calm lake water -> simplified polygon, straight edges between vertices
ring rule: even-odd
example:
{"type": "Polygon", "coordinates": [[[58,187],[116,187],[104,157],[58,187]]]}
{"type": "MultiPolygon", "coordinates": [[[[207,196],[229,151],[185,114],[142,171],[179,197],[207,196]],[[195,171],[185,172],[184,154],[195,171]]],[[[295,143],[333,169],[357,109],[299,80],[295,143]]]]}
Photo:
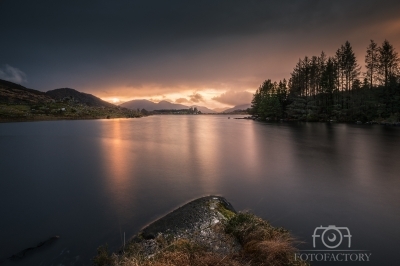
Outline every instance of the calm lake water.
{"type": "Polygon", "coordinates": [[[313,123],[262,123],[253,121],[229,119],[225,116],[174,116],[170,115],[137,119],[11,123],[0,124],[0,200],[1,208],[0,231],[0,260],[35,245],[51,236],[59,235],[60,239],[52,245],[36,251],[20,261],[3,263],[6,265],[90,265],[97,247],[107,243],[113,251],[122,244],[124,231],[128,239],[145,225],[192,199],[205,195],[216,194],[225,196],[237,210],[249,210],[270,221],[273,225],[287,228],[299,239],[305,242],[299,249],[313,250],[313,230],[318,226],[334,225],[348,228],[351,232],[351,250],[369,250],[372,262],[362,265],[398,265],[400,236],[400,128],[379,126],[313,123]]]}

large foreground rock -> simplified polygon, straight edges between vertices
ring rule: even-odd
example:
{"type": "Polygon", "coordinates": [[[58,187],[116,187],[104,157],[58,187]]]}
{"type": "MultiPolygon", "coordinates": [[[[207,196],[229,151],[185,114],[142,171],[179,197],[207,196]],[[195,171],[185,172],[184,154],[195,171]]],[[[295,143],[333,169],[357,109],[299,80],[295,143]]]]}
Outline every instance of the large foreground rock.
{"type": "Polygon", "coordinates": [[[225,233],[222,223],[237,213],[229,202],[225,198],[218,196],[207,196],[192,201],[182,206],[163,217],[157,220],[144,228],[129,241],[141,245],[145,251],[147,255],[153,255],[159,251],[160,242],[182,239],[186,239],[205,247],[210,251],[216,252],[222,254],[228,254],[238,250],[242,247],[235,238],[225,233]]]}

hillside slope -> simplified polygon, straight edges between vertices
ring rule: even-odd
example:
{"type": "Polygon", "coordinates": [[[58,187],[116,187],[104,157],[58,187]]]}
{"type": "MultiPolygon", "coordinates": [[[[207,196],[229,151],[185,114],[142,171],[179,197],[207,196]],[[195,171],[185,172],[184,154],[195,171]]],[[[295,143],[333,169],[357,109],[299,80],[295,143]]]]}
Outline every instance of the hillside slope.
{"type": "Polygon", "coordinates": [[[67,88],[62,88],[58,89],[52,90],[46,92],[46,96],[47,95],[54,99],[58,101],[61,101],[67,98],[80,103],[88,105],[86,106],[99,107],[116,107],[116,106],[112,104],[102,100],[94,95],[81,92],[78,91],[73,89],[67,88]]]}
{"type": "Polygon", "coordinates": [[[0,79],[0,103],[15,104],[24,104],[43,103],[50,102],[53,100],[50,96],[43,92],[27,88],[21,85],[17,84],[4,80],[0,79]]]}

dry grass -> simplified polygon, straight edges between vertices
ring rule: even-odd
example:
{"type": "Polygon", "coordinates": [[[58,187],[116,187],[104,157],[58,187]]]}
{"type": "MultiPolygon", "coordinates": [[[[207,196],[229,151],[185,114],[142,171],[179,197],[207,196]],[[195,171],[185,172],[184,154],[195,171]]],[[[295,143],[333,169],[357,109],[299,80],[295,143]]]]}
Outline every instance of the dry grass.
{"type": "Polygon", "coordinates": [[[100,247],[98,250],[98,255],[93,259],[94,265],[112,265],[135,266],[178,266],[227,266],[238,266],[243,264],[233,258],[233,256],[224,256],[210,252],[208,252],[202,247],[186,239],[180,239],[165,247],[160,252],[153,256],[148,257],[144,256],[143,251],[139,245],[131,246],[123,255],[109,254],[106,247],[100,247]]]}
{"type": "Polygon", "coordinates": [[[289,232],[283,228],[279,227],[279,228],[274,227],[266,221],[250,213],[239,213],[228,221],[226,225],[226,232],[233,235],[238,239],[242,246],[241,256],[242,256],[253,265],[269,265],[273,266],[284,265],[305,265],[304,263],[294,260],[294,254],[296,250],[295,246],[296,242],[289,232]]]}
{"type": "Polygon", "coordinates": [[[208,251],[205,247],[186,239],[170,240],[166,240],[161,237],[157,242],[159,247],[157,253],[151,256],[146,256],[142,246],[136,243],[130,244],[124,251],[124,253],[119,255],[115,254],[110,255],[106,247],[99,247],[98,254],[93,260],[95,265],[153,266],[237,266],[241,265],[254,266],[261,266],[265,265],[274,266],[279,266],[283,265],[292,266],[302,266],[307,264],[300,261],[295,261],[294,253],[296,252],[295,246],[296,242],[286,229],[271,226],[268,222],[250,213],[238,213],[223,224],[224,229],[226,233],[237,238],[242,246],[242,250],[233,254],[223,255],[208,251]]]}
{"type": "Polygon", "coordinates": [[[165,252],[160,256],[155,259],[152,259],[144,261],[139,261],[135,259],[128,259],[121,261],[119,265],[134,266],[177,266],[175,265],[184,266],[239,266],[243,264],[229,258],[225,257],[217,256],[214,254],[209,253],[199,254],[190,254],[183,252],[165,252]]]}

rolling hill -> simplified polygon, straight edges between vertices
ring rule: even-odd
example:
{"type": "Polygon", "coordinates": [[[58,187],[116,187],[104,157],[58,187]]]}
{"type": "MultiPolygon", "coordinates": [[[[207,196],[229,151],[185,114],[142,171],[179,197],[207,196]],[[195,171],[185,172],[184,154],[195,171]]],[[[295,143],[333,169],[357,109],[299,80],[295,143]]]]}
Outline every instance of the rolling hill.
{"type": "Polygon", "coordinates": [[[91,94],[84,93],[73,89],[67,88],[61,88],[59,89],[51,90],[46,92],[46,96],[47,95],[54,99],[58,101],[62,101],[63,99],[68,98],[80,103],[85,104],[88,106],[95,107],[116,107],[116,106],[108,102],[104,101],[97,97],[91,94]]]}
{"type": "Polygon", "coordinates": [[[93,107],[117,107],[117,106],[102,100],[94,95],[89,94],[80,92],[76,90],[68,88],[63,88],[52,90],[45,92],[27,88],[21,85],[15,83],[0,79],[0,103],[15,104],[30,104],[47,103],[57,101],[62,101],[66,98],[75,102],[78,103],[93,107]]]}
{"type": "Polygon", "coordinates": [[[0,80],[0,122],[25,121],[55,120],[62,119],[81,119],[122,118],[139,117],[144,115],[135,111],[125,108],[120,107],[104,101],[93,95],[84,93],[71,89],[66,88],[53,90],[47,92],[43,92],[27,88],[23,86],[4,80],[0,80]]]}
{"type": "Polygon", "coordinates": [[[27,88],[21,85],[17,84],[4,80],[0,79],[0,103],[9,104],[26,104],[45,103],[50,102],[53,100],[50,96],[43,92],[27,88]]]}

